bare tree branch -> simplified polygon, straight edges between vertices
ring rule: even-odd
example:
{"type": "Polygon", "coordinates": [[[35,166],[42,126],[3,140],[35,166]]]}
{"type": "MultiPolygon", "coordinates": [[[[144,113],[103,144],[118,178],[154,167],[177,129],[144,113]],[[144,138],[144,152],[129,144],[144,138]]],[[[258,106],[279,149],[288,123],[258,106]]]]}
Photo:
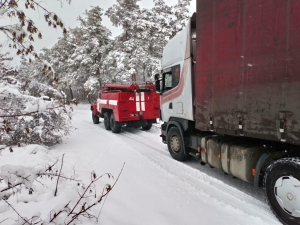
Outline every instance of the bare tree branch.
{"type": "MultiPolygon", "coordinates": [[[[125,163],[124,163],[120,172],[116,180],[112,186],[108,185],[104,188],[106,192],[105,193],[103,192],[99,200],[92,204],[86,208],[83,209],[79,212],[73,216],[73,218],[66,224],[68,225],[70,224],[81,215],[86,212],[91,208],[93,207],[102,201],[102,199],[108,195],[109,193],[114,187],[118,181],[120,176],[121,175],[125,165],[125,163]]],[[[90,184],[82,196],[83,196],[92,184],[99,179],[101,178],[99,177],[98,179],[92,180],[90,184]]],[[[69,216],[74,210],[78,204],[82,197],[81,197],[77,203],[68,215],[69,216]]]]}
{"type": "Polygon", "coordinates": [[[9,203],[7,203],[9,202],[4,199],[3,200],[17,213],[17,215],[25,221],[25,225],[27,223],[30,225],[30,222],[29,222],[16,211],[13,206],[9,203]]]}
{"type": "Polygon", "coordinates": [[[59,180],[63,165],[63,161],[65,153],[64,155],[63,153],[62,160],[60,171],[58,176],[57,179],[56,187],[54,195],[55,197],[57,195],[57,191],[58,185],[59,180]]]}

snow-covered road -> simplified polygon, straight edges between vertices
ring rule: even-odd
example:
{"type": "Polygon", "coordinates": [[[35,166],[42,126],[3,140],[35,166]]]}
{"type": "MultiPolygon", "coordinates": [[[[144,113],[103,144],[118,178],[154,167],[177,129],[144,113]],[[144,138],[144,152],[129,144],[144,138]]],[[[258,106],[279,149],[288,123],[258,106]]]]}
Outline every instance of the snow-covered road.
{"type": "Polygon", "coordinates": [[[149,224],[161,225],[208,224],[212,225],[229,224],[270,224],[275,225],[279,223],[265,202],[263,190],[254,188],[249,184],[224,174],[218,170],[209,168],[209,166],[202,166],[195,160],[183,163],[173,160],[168,153],[167,146],[161,142],[159,129],[154,127],[149,131],[143,131],[136,129],[124,128],[120,134],[114,134],[104,129],[104,124],[94,125],[91,119],[91,113],[88,105],[81,105],[75,109],[74,125],[77,129],[62,145],[55,147],[55,151],[65,152],[68,163],[79,173],[88,173],[93,170],[99,173],[110,172],[117,175],[125,161],[125,167],[120,179],[106,202],[100,218],[100,224],[123,224],[134,225],[149,224]]]}
{"type": "MultiPolygon", "coordinates": [[[[264,199],[264,193],[262,189],[255,189],[249,184],[231,177],[216,169],[212,169],[208,166],[201,166],[199,162],[193,159],[183,163],[173,160],[169,154],[166,145],[161,142],[159,127],[154,127],[149,131],[143,131],[139,129],[123,128],[120,134],[115,134],[109,131],[105,130],[103,122],[97,125],[92,123],[91,112],[88,105],[80,105],[74,110],[73,124],[76,129],[71,135],[63,138],[63,143],[52,147],[47,154],[50,158],[60,158],[65,152],[63,170],[65,174],[75,173],[77,177],[89,184],[91,171],[95,171],[98,176],[107,172],[112,173],[116,178],[125,162],[124,169],[116,185],[106,200],[104,207],[99,218],[99,224],[112,225],[216,225],[224,224],[241,225],[276,225],[280,224],[270,210],[264,199]]],[[[23,215],[29,216],[37,210],[41,210],[41,217],[46,218],[53,207],[58,203],[62,204],[69,201],[61,188],[58,198],[48,197],[36,197],[30,208],[19,199],[12,198],[10,202],[15,202],[14,207],[23,215]]],[[[14,210],[8,210],[5,204],[0,205],[0,220],[16,216],[14,210]]],[[[10,153],[3,152],[3,156],[8,158],[10,153]]],[[[85,222],[86,225],[95,224],[94,222],[85,222]]]]}

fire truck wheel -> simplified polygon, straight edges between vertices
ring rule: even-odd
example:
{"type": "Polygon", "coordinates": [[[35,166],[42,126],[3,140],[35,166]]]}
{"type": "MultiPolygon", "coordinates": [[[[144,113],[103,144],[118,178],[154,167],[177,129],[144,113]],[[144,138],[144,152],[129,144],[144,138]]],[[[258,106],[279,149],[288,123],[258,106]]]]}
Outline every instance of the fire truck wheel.
{"type": "Polygon", "coordinates": [[[111,129],[113,133],[120,133],[122,127],[122,123],[115,121],[113,113],[112,113],[110,117],[110,123],[111,129]]]}
{"type": "Polygon", "coordinates": [[[92,111],[92,119],[94,124],[99,124],[99,117],[95,115],[94,114],[92,111]]]}
{"type": "Polygon", "coordinates": [[[111,130],[110,118],[110,114],[107,112],[105,112],[104,115],[104,125],[106,130],[111,130]]]}
{"type": "Polygon", "coordinates": [[[142,126],[142,130],[150,130],[152,126],[152,123],[148,123],[144,126],[142,126]]]}
{"type": "Polygon", "coordinates": [[[167,133],[167,141],[168,149],[172,157],[176,160],[180,161],[184,161],[189,158],[188,157],[184,152],[183,140],[182,140],[179,129],[176,127],[171,127],[169,131],[167,133]]]}
{"type": "Polygon", "coordinates": [[[265,188],[266,193],[268,202],[272,210],[276,216],[283,224],[290,225],[300,225],[300,202],[298,198],[300,195],[300,158],[285,158],[276,161],[269,166],[266,171],[264,180],[265,188]]]}

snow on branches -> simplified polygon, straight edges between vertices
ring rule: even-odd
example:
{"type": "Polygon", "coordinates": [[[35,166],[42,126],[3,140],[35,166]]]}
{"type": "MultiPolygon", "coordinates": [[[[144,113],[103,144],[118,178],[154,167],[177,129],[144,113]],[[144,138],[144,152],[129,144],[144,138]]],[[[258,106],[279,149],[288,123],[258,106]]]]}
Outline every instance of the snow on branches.
{"type": "MultiPolygon", "coordinates": [[[[132,74],[137,74],[137,81],[145,81],[160,70],[160,65],[159,61],[162,56],[162,51],[168,40],[174,36],[178,32],[183,29],[189,17],[188,8],[191,0],[179,0],[177,4],[173,6],[167,6],[163,0],[154,0],[154,7],[150,9],[141,9],[138,4],[138,0],[117,0],[116,4],[115,4],[106,11],[105,15],[107,15],[113,24],[113,25],[121,27],[123,32],[117,37],[113,49],[124,54],[123,60],[118,64],[122,64],[126,71],[122,73],[127,75],[126,76],[129,81],[132,74]]],[[[112,65],[108,65],[108,69],[112,67],[112,65]]]]}
{"type": "Polygon", "coordinates": [[[66,102],[65,95],[50,87],[33,81],[28,84],[25,91],[24,84],[19,83],[16,79],[10,76],[1,79],[0,86],[0,143],[7,145],[21,145],[34,143],[39,144],[51,145],[60,142],[62,136],[68,134],[71,128],[70,121],[72,108],[65,105],[66,102]]]}
{"type": "Polygon", "coordinates": [[[49,149],[39,145],[29,145],[25,147],[0,147],[0,153],[4,160],[7,164],[0,167],[0,210],[3,216],[0,220],[0,224],[5,221],[15,225],[26,224],[34,224],[38,225],[47,224],[77,224],[91,222],[97,222],[107,196],[111,192],[118,181],[124,167],[124,164],[116,180],[111,173],[97,174],[94,170],[90,174],[90,179],[79,180],[77,175],[74,170],[70,177],[70,171],[64,167],[64,154],[61,160],[51,157],[49,153],[49,149]],[[20,210],[20,206],[25,203],[29,205],[26,209],[20,210]],[[9,211],[14,212],[9,214],[14,216],[5,217],[9,211]],[[19,165],[20,161],[23,165],[19,165]],[[38,205],[38,210],[35,206],[38,205]]]}
{"type": "Polygon", "coordinates": [[[97,96],[97,92],[105,82],[130,82],[133,74],[135,74],[138,82],[149,81],[152,75],[161,70],[160,63],[162,55],[162,51],[168,40],[183,28],[187,21],[188,17],[188,7],[190,0],[180,0],[175,6],[169,6],[162,0],[154,0],[154,8],[146,9],[140,8],[137,0],[119,0],[105,12],[98,6],[92,7],[79,17],[80,26],[71,29],[50,49],[44,49],[39,56],[40,60],[33,61],[33,66],[28,63],[21,62],[20,73],[27,71],[31,74],[42,74],[35,70],[44,66],[40,62],[49,62],[45,68],[51,68],[55,73],[55,78],[46,75],[38,76],[33,76],[40,82],[52,85],[56,88],[70,94],[70,98],[76,97],[78,101],[86,101],[87,97],[97,96]],[[120,27],[122,31],[120,35],[111,40],[111,31],[105,27],[102,20],[103,15],[107,15],[113,24],[120,27]]]}
{"type": "Polygon", "coordinates": [[[62,20],[53,12],[48,11],[48,9],[44,7],[42,3],[35,0],[0,0],[0,20],[4,21],[5,19],[9,21],[7,25],[0,25],[0,32],[4,33],[9,41],[9,47],[16,49],[18,55],[26,55],[30,54],[36,57],[39,56],[34,51],[34,47],[32,43],[34,41],[34,37],[36,36],[41,39],[42,38],[42,34],[36,26],[34,21],[29,18],[27,14],[29,10],[35,11],[38,10],[42,10],[44,13],[45,22],[51,27],[56,28],[60,27],[63,31],[63,33],[67,33],[62,20]]]}
{"type": "MultiPolygon", "coordinates": [[[[70,130],[71,108],[65,105],[67,103],[65,94],[53,88],[52,84],[39,82],[34,77],[33,71],[23,71],[20,73],[16,70],[12,70],[5,61],[12,60],[5,54],[0,54],[0,143],[8,145],[16,144],[20,145],[33,143],[51,145],[57,143],[63,135],[67,134],[70,130]],[[23,77],[17,76],[22,74],[23,77]]],[[[44,3],[33,0],[0,0],[0,20],[6,22],[6,25],[0,25],[0,32],[5,34],[8,40],[9,47],[16,49],[18,55],[25,56],[29,54],[38,57],[33,48],[34,36],[42,39],[42,35],[34,24],[36,23],[27,16],[29,11],[39,10],[44,12],[44,17],[47,24],[53,28],[61,27],[66,34],[63,23],[56,13],[50,11],[44,7],[44,3]]],[[[53,73],[52,67],[48,65],[41,70],[44,75],[50,71],[53,73]]],[[[52,80],[57,81],[57,77],[52,77],[52,80]]],[[[61,4],[62,0],[58,0],[61,4]]]]}

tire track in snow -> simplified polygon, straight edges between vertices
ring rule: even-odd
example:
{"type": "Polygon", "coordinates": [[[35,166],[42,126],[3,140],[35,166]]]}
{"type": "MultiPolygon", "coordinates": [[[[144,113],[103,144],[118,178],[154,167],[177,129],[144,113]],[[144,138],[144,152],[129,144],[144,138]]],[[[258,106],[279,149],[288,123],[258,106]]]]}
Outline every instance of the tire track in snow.
{"type": "Polygon", "coordinates": [[[241,211],[246,214],[255,217],[259,216],[265,223],[272,224],[280,224],[272,213],[267,204],[243,192],[220,181],[215,178],[208,175],[183,163],[173,160],[167,151],[165,151],[161,148],[155,146],[139,134],[132,134],[131,132],[124,130],[126,131],[121,133],[122,137],[125,137],[124,141],[131,145],[133,142],[141,144],[142,146],[146,146],[149,148],[141,148],[137,149],[136,143],[134,146],[130,145],[133,149],[135,149],[144,156],[168,173],[175,177],[182,182],[188,184],[199,192],[203,192],[215,199],[225,203],[225,204],[230,205],[234,208],[241,211]]]}

